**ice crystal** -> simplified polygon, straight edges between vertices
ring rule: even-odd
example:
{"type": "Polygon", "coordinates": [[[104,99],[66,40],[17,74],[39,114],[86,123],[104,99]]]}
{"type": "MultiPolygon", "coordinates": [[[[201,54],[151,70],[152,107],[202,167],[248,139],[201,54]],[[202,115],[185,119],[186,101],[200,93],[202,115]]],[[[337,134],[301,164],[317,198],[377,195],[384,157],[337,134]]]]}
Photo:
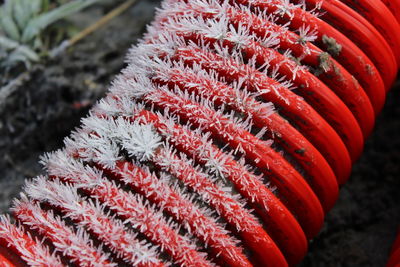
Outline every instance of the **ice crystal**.
{"type": "Polygon", "coordinates": [[[138,241],[135,234],[124,228],[123,223],[104,212],[105,206],[98,201],[94,201],[86,200],[78,195],[77,187],[71,185],[65,185],[58,180],[53,181],[49,181],[44,177],[37,177],[32,181],[27,183],[25,187],[26,193],[32,198],[41,201],[47,202],[51,205],[55,206],[62,210],[66,216],[78,222],[78,225],[88,229],[109,246],[121,257],[127,261],[135,265],[141,262],[159,262],[156,258],[154,250],[147,249],[147,245],[142,241],[138,241]]]}
{"type": "Polygon", "coordinates": [[[82,125],[64,140],[65,147],[40,158],[47,174],[27,182],[19,200],[15,200],[13,210],[17,224],[12,224],[7,216],[0,216],[0,238],[30,266],[61,266],[61,261],[84,266],[115,266],[115,261],[142,266],[161,266],[171,264],[182,266],[212,266],[216,260],[239,266],[250,266],[243,249],[229,229],[235,229],[246,245],[249,239],[269,245],[270,240],[250,207],[264,212],[275,198],[266,177],[255,174],[255,167],[269,168],[272,141],[263,139],[274,133],[269,120],[276,118],[274,102],[283,109],[299,98],[290,91],[310,71],[301,63],[304,58],[318,50],[311,44],[317,40],[318,31],[304,23],[294,30],[291,23],[318,15],[321,2],[307,12],[304,0],[294,4],[288,0],[186,0],[165,0],[143,40],[129,51],[127,59],[128,65],[113,82],[106,97],[99,101],[82,121],[82,125]],[[30,234],[33,230],[51,244],[51,251],[40,240],[32,238],[30,234]],[[208,256],[202,249],[213,251],[208,256]],[[166,254],[165,262],[159,258],[166,254]],[[29,227],[26,231],[21,225],[29,227]]]}
{"type": "Polygon", "coordinates": [[[9,216],[5,215],[0,215],[0,238],[6,241],[8,245],[7,246],[18,252],[22,259],[28,263],[30,267],[31,266],[37,267],[42,266],[62,266],[60,259],[54,254],[50,253],[48,248],[40,241],[31,237],[30,233],[25,233],[23,227],[12,224],[9,216]]]}
{"type": "Polygon", "coordinates": [[[54,215],[52,211],[45,211],[41,209],[39,205],[29,201],[27,197],[23,195],[21,201],[15,201],[13,211],[15,213],[17,218],[32,229],[38,230],[39,233],[48,237],[56,248],[56,250],[71,258],[72,262],[76,262],[83,266],[116,266],[116,263],[110,263],[107,259],[109,255],[100,248],[94,248],[93,244],[88,235],[81,227],[76,233],[62,221],[60,217],[54,215]]]}

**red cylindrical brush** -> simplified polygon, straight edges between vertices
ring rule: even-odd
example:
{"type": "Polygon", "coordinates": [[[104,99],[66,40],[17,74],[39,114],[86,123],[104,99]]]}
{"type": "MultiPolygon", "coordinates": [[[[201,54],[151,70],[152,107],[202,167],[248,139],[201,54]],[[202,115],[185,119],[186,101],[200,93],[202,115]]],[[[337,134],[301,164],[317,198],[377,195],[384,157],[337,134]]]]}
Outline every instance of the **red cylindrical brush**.
{"type": "MultiPolygon", "coordinates": [[[[338,196],[339,187],[349,178],[352,165],[362,153],[363,146],[385,101],[386,93],[395,79],[400,61],[400,26],[396,19],[400,6],[396,1],[278,0],[165,0],[142,42],[131,50],[128,57],[128,66],[114,82],[107,96],[99,102],[82,122],[82,126],[65,139],[65,147],[42,158],[46,174],[27,182],[23,192],[12,208],[13,220],[6,216],[0,216],[0,266],[61,266],[66,265],[89,266],[293,266],[300,262],[307,251],[308,241],[316,236],[322,227],[325,214],[332,208],[338,196]]],[[[390,264],[397,262],[398,252],[395,248],[390,264]]]]}

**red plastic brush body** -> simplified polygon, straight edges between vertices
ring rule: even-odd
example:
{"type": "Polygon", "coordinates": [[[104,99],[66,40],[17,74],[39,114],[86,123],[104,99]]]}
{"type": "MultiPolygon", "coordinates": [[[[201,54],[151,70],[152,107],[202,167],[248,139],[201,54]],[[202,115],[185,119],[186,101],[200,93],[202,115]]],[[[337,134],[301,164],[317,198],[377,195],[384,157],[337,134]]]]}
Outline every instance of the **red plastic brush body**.
{"type": "MultiPolygon", "coordinates": [[[[372,61],[383,77],[388,76],[386,84],[388,90],[395,81],[398,67],[393,51],[385,39],[378,30],[371,25],[366,19],[343,3],[337,0],[328,0],[323,2],[322,8],[327,12],[320,18],[328,23],[350,38],[352,42],[358,46],[372,61]]],[[[316,0],[307,0],[308,3],[316,4],[316,0]]]]}
{"type": "Polygon", "coordinates": [[[13,253],[12,252],[7,246],[8,243],[2,242],[4,243],[0,245],[0,266],[3,267],[25,267],[26,265],[20,258],[17,254],[13,253]],[[4,247],[2,246],[3,244],[4,246],[4,247]]]}
{"type": "Polygon", "coordinates": [[[307,242],[303,231],[294,217],[285,206],[266,186],[259,178],[252,175],[242,166],[232,158],[226,155],[214,145],[210,145],[208,142],[204,143],[205,140],[177,124],[172,127],[168,126],[168,121],[164,120],[155,114],[145,110],[139,113],[137,118],[142,118],[143,122],[153,124],[157,130],[169,137],[169,141],[180,151],[185,153],[199,163],[204,165],[207,161],[207,155],[218,158],[221,157],[225,172],[224,173],[225,177],[230,180],[241,195],[246,198],[248,202],[253,204],[252,207],[262,219],[264,225],[266,226],[267,232],[275,241],[290,264],[297,264],[304,255],[307,249],[307,242]]]}
{"type": "MultiPolygon", "coordinates": [[[[168,84],[171,89],[177,86],[183,91],[196,94],[213,102],[218,106],[225,105],[252,118],[254,125],[262,130],[265,126],[267,135],[282,146],[302,167],[307,172],[307,176],[311,182],[311,186],[319,198],[323,206],[325,211],[328,211],[336,201],[338,194],[338,187],[335,176],[329,165],[318,151],[295,129],[285,120],[277,114],[273,114],[269,115],[270,111],[267,107],[262,108],[264,104],[257,101],[253,98],[247,98],[243,100],[238,100],[238,92],[221,82],[209,80],[189,72],[190,71],[172,67],[168,70],[160,70],[163,74],[167,74],[171,78],[167,79],[160,78],[159,84],[168,84]]],[[[157,83],[157,78],[153,78],[157,83]]]]}
{"type": "MultiPolygon", "coordinates": [[[[115,186],[116,185],[104,179],[103,183],[96,187],[90,188],[90,185],[82,187],[88,194],[92,195],[104,203],[109,207],[118,213],[119,216],[136,224],[139,223],[143,234],[150,240],[163,247],[165,250],[175,262],[192,266],[195,264],[199,266],[211,266],[211,263],[207,261],[204,257],[195,250],[180,236],[171,228],[165,220],[161,220],[157,215],[145,207],[142,207],[133,196],[115,186]]],[[[123,231],[120,231],[122,236],[119,240],[114,240],[116,248],[123,252],[127,244],[131,243],[133,238],[127,234],[123,234],[123,231]]],[[[111,229],[120,227],[107,217],[98,217],[101,227],[106,227],[111,229]]],[[[90,215],[96,213],[89,205],[87,209],[89,213],[85,216],[81,215],[76,216],[75,220],[83,222],[88,219],[90,215]]],[[[106,243],[111,242],[104,239],[101,234],[95,229],[91,229],[99,239],[103,239],[106,243]]],[[[69,179],[68,177],[58,177],[69,182],[77,183],[78,181],[69,179]]],[[[62,207],[59,207],[62,212],[69,212],[62,207]]],[[[165,266],[161,263],[159,264],[154,264],[154,266],[165,266]]]]}
{"type": "MultiPolygon", "coordinates": [[[[370,135],[376,118],[384,105],[386,94],[396,77],[400,63],[400,1],[376,0],[326,0],[321,3],[317,0],[165,0],[145,38],[128,56],[128,66],[114,82],[109,93],[82,122],[82,126],[65,140],[65,148],[42,157],[42,163],[48,175],[27,181],[20,199],[14,201],[12,210],[15,222],[8,216],[0,215],[0,266],[62,266],[69,263],[78,266],[115,266],[121,263],[134,266],[255,266],[293,266],[299,263],[307,251],[308,241],[316,236],[321,229],[325,215],[337,200],[339,188],[350,176],[351,166],[361,155],[365,139],[370,135]]],[[[397,266],[400,261],[400,248],[396,240],[387,267],[397,266]]]]}
{"type": "Polygon", "coordinates": [[[146,97],[146,101],[157,107],[164,109],[168,108],[172,114],[178,115],[183,121],[187,121],[197,127],[201,127],[210,132],[214,138],[218,139],[230,145],[233,150],[238,149],[243,151],[246,157],[266,175],[270,178],[281,194],[284,195],[288,205],[295,213],[307,236],[311,239],[320,229],[324,215],[320,202],[304,179],[299,175],[297,171],[278,154],[262,141],[258,139],[245,130],[237,126],[219,114],[190,100],[183,99],[171,93],[163,91],[157,91],[146,97]]]}
{"type": "Polygon", "coordinates": [[[153,160],[154,164],[161,170],[166,170],[177,177],[180,180],[186,184],[193,190],[201,194],[205,194],[211,206],[215,208],[220,215],[229,223],[232,229],[236,229],[237,233],[242,239],[244,243],[254,256],[259,265],[265,262],[270,262],[272,266],[287,266],[286,261],[280,250],[276,247],[275,243],[268,235],[256,219],[235,200],[230,197],[219,187],[214,184],[205,174],[201,173],[184,160],[175,155],[171,155],[171,152],[164,149],[158,151],[153,160]]]}
{"type": "MultiPolygon", "coordinates": [[[[323,82],[352,110],[354,115],[358,120],[364,132],[364,136],[368,134],[368,120],[373,121],[373,114],[369,115],[372,118],[366,118],[366,111],[370,111],[369,100],[363,89],[354,79],[348,71],[344,68],[334,59],[327,53],[325,53],[311,43],[306,41],[302,41],[300,36],[290,31],[285,31],[281,26],[275,25],[267,21],[257,18],[254,14],[237,11],[231,9],[227,16],[232,16],[232,22],[235,26],[242,25],[246,26],[259,37],[267,36],[270,34],[278,33],[279,44],[280,48],[285,50],[289,49],[294,57],[298,58],[300,62],[315,69],[315,75],[323,82]],[[317,71],[324,63],[327,69],[317,71]]],[[[373,100],[379,102],[375,104],[375,111],[381,110],[384,99],[381,98],[373,100]]],[[[325,90],[316,96],[323,101],[325,96],[330,94],[329,90],[325,90]]],[[[308,87],[306,82],[305,86],[299,86],[299,93],[306,91],[302,95],[306,97],[308,87]]],[[[315,94],[319,90],[312,90],[315,94]]],[[[346,138],[350,138],[350,133],[346,138]]]]}
{"type": "MultiPolygon", "coordinates": [[[[258,66],[262,66],[268,64],[272,67],[276,67],[281,76],[288,77],[295,76],[290,80],[301,90],[314,92],[324,87],[328,90],[322,82],[306,70],[302,69],[296,70],[299,66],[295,62],[280,54],[273,49],[266,48],[256,42],[252,42],[249,46],[243,46],[240,50],[246,60],[256,59],[258,66]]],[[[276,92],[268,92],[262,96],[265,100],[270,101],[282,107],[282,113],[288,116],[294,116],[301,117],[308,112],[316,113],[315,110],[294,93],[283,87],[275,90],[276,92]],[[295,113],[287,106],[297,106],[300,105],[302,110],[295,113]],[[302,102],[302,104],[293,103],[297,96],[297,102],[302,102]],[[309,107],[307,112],[305,106],[309,107]],[[289,115],[292,111],[294,115],[289,115]],[[284,105],[282,102],[286,102],[284,105]],[[280,98],[275,99],[274,97],[280,98]]],[[[372,129],[374,122],[374,112],[368,99],[365,95],[357,105],[351,106],[359,110],[358,114],[363,113],[362,117],[364,134],[367,136],[372,129]],[[364,103],[361,108],[360,103],[364,103]]],[[[352,142],[348,142],[351,137],[347,135],[345,139],[349,147],[348,151],[345,147],[343,153],[350,152],[354,162],[358,158],[361,152],[362,142],[362,138],[352,142]]],[[[189,34],[185,32],[177,32],[178,35],[188,39],[188,40],[196,42],[200,45],[200,39],[212,45],[218,40],[201,36],[189,34]]],[[[319,119],[321,125],[326,124],[327,132],[332,132],[332,135],[337,136],[328,124],[321,118],[319,119]]],[[[222,45],[234,50],[236,45],[229,41],[224,41],[222,45]]],[[[270,86],[280,84],[265,75],[264,80],[269,80],[270,86]]],[[[346,179],[347,174],[341,174],[339,180],[346,179]]],[[[247,90],[252,90],[256,91],[261,89],[251,87],[247,90]]],[[[222,75],[222,70],[214,70],[222,75]]],[[[233,80],[231,73],[229,79],[233,80]]],[[[241,78],[246,81],[246,76],[241,78]]],[[[338,145],[341,149],[344,145],[338,145]]],[[[308,136],[310,133],[303,133],[308,136]]],[[[337,129],[347,131],[342,128],[337,129]]],[[[359,95],[356,99],[360,99],[359,95]]],[[[317,117],[321,116],[317,113],[317,117]]],[[[338,140],[339,143],[344,142],[338,140]]]]}
{"type": "Polygon", "coordinates": [[[349,176],[351,161],[349,154],[344,144],[338,135],[326,121],[310,106],[300,97],[285,88],[280,87],[278,83],[264,74],[245,65],[238,65],[233,61],[227,60],[209,52],[204,52],[200,49],[183,48],[176,50],[176,57],[182,60],[188,64],[196,63],[205,69],[215,71],[220,75],[229,81],[237,81],[243,78],[246,82],[245,85],[249,91],[257,92],[258,88],[262,90],[268,90],[268,92],[260,95],[263,100],[274,103],[279,108],[281,114],[290,119],[299,130],[321,153],[329,163],[336,175],[339,184],[343,184],[349,176]],[[273,85],[276,85],[276,90],[273,89],[273,85]]]}
{"type": "MultiPolygon", "coordinates": [[[[58,249],[62,250],[66,247],[70,248],[66,251],[64,251],[66,257],[73,262],[80,266],[89,266],[95,263],[104,266],[112,266],[108,260],[97,250],[89,244],[84,242],[80,242],[79,237],[67,226],[60,221],[54,218],[53,214],[39,209],[39,207],[34,203],[21,202],[19,206],[15,209],[13,211],[14,216],[25,225],[30,227],[31,229],[35,229],[42,235],[49,239],[58,249]],[[39,220],[48,221],[48,224],[44,224],[39,220]]],[[[152,265],[138,265],[141,266],[154,266],[152,265]]]]}
{"type": "MultiPolygon", "coordinates": [[[[339,30],[331,26],[327,23],[313,15],[299,8],[293,8],[291,16],[283,14],[280,23],[284,24],[287,23],[290,29],[294,31],[303,26],[309,27],[311,29],[317,29],[317,39],[314,41],[317,46],[326,51],[332,46],[323,41],[329,38],[341,46],[338,52],[333,53],[334,58],[352,74],[362,85],[371,96],[373,90],[382,90],[382,86],[381,82],[383,81],[385,85],[386,91],[390,88],[394,80],[397,70],[393,62],[390,61],[385,64],[382,69],[378,69],[361,49],[351,40],[339,30]],[[376,86],[371,86],[373,84],[376,86]]],[[[271,1],[267,2],[259,0],[255,1],[241,0],[237,0],[238,3],[252,6],[257,15],[257,8],[263,11],[273,12],[277,10],[278,1],[271,1]]]]}
{"type": "MultiPolygon", "coordinates": [[[[299,61],[313,68],[317,71],[325,64],[325,69],[316,76],[323,81],[328,86],[311,86],[308,82],[303,80],[298,82],[294,81],[298,88],[297,93],[304,97],[335,129],[343,139],[349,149],[354,161],[361,154],[363,143],[359,125],[343,103],[330,89],[334,90],[356,115],[363,126],[364,134],[368,136],[368,128],[373,127],[365,125],[373,124],[374,118],[374,114],[371,110],[369,99],[363,90],[350,74],[340,65],[335,60],[315,46],[308,42],[301,43],[301,37],[294,33],[286,30],[281,26],[260,18],[253,14],[248,12],[239,10],[232,7],[228,9],[227,16],[233,25],[238,29],[242,26],[248,27],[250,33],[254,33],[260,38],[276,34],[280,42],[279,45],[284,51],[288,49],[292,52],[291,56],[298,58],[299,61]]],[[[183,15],[200,13],[202,17],[209,19],[216,15],[215,14],[197,9],[189,5],[185,6],[182,5],[180,13],[176,10],[167,14],[183,15]]],[[[383,105],[384,101],[384,95],[379,95],[375,94],[373,99],[374,103],[375,112],[379,112],[383,105]]]]}
{"type": "Polygon", "coordinates": [[[391,48],[392,53],[394,54],[397,62],[397,65],[400,66],[400,34],[394,34],[400,32],[400,25],[388,7],[380,0],[364,0],[358,1],[342,0],[340,1],[344,3],[353,9],[358,13],[364,17],[382,36],[387,42],[391,48]]]}
{"type": "MultiPolygon", "coordinates": [[[[105,170],[108,175],[118,180],[123,181],[130,186],[136,191],[147,197],[150,201],[162,205],[165,210],[181,224],[189,226],[188,230],[209,246],[214,250],[213,254],[220,256],[220,261],[224,262],[230,266],[252,266],[248,260],[244,255],[242,249],[236,246],[235,242],[213,221],[205,215],[189,201],[185,199],[177,192],[175,192],[165,184],[161,183],[157,178],[134,165],[128,162],[117,162],[116,169],[109,171],[105,170]]],[[[279,257],[279,254],[275,252],[274,256],[279,257]]],[[[285,262],[283,257],[280,262],[285,262]]]]}

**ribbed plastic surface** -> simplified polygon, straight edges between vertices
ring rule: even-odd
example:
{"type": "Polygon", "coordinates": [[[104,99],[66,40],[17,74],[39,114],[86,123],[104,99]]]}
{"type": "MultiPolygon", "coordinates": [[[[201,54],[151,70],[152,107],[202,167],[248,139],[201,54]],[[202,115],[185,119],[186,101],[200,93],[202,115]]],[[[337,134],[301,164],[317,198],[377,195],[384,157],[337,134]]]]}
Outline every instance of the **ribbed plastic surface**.
{"type": "Polygon", "coordinates": [[[0,216],[0,266],[58,266],[74,264],[81,266],[161,266],[173,264],[181,266],[285,266],[298,264],[307,252],[308,241],[317,235],[323,224],[325,214],[332,208],[338,196],[338,189],[349,177],[352,165],[362,153],[364,141],[372,131],[375,119],[384,105],[386,93],[395,79],[400,61],[399,1],[361,0],[357,1],[313,0],[300,1],[278,0],[165,0],[148,32],[139,45],[131,49],[128,58],[129,65],[114,82],[107,96],[94,107],[88,117],[82,120],[82,126],[65,139],[65,147],[41,158],[47,174],[28,181],[19,199],[14,201],[12,218],[0,216]]]}

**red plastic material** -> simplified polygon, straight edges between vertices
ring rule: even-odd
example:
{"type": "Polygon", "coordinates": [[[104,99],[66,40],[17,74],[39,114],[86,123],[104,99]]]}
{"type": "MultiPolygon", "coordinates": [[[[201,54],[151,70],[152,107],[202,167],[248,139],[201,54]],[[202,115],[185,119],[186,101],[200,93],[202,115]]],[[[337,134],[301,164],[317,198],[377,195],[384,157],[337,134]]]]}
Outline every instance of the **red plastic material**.
{"type": "MultiPolygon", "coordinates": [[[[322,228],[325,215],[335,205],[340,188],[349,178],[352,165],[362,154],[365,139],[370,135],[377,116],[384,106],[386,94],[396,77],[400,63],[400,1],[378,0],[324,0],[319,11],[319,0],[196,0],[165,0],[155,22],[142,42],[133,51],[139,54],[128,57],[130,63],[113,85],[108,95],[83,122],[83,126],[65,142],[67,148],[45,160],[48,176],[38,178],[27,185],[25,201],[17,201],[13,211],[18,227],[6,217],[0,217],[0,266],[20,266],[35,260],[32,255],[39,251],[41,257],[64,263],[71,261],[83,266],[95,258],[107,265],[115,261],[137,266],[162,266],[169,265],[202,266],[223,265],[239,267],[264,266],[283,267],[297,265],[307,253],[308,243],[322,228]],[[83,225],[88,235],[97,242],[86,242],[80,233],[74,231],[83,225]],[[113,257],[102,258],[102,249],[94,249],[93,244],[105,246],[113,257]],[[61,214],[69,220],[67,224],[53,214],[61,214]],[[65,249],[65,244],[75,241],[74,249],[65,249]],[[150,261],[141,258],[141,248],[150,261]],[[84,249],[88,258],[78,257],[84,249]],[[39,243],[41,237],[47,238],[45,243],[39,243]],[[9,238],[8,231],[16,238],[9,238]]],[[[400,266],[400,235],[393,248],[387,267],[400,266]]]]}
{"type": "MultiPolygon", "coordinates": [[[[282,251],[290,264],[295,264],[300,261],[307,249],[307,242],[303,231],[294,217],[278,198],[256,177],[249,172],[239,163],[229,156],[223,159],[226,172],[225,175],[236,187],[239,192],[250,202],[257,213],[262,219],[267,229],[267,233],[272,236],[274,240],[282,251]]],[[[138,114],[138,118],[142,118],[143,122],[151,122],[156,128],[159,131],[172,136],[171,140],[177,149],[194,158],[200,163],[204,164],[207,157],[200,157],[197,147],[202,147],[202,152],[217,157],[225,154],[215,146],[204,143],[204,139],[189,130],[177,124],[172,128],[167,126],[169,120],[148,111],[144,110],[138,114]]],[[[279,262],[274,261],[270,264],[273,265],[279,266],[279,262]]]]}
{"type": "Polygon", "coordinates": [[[17,263],[17,262],[21,263],[19,258],[15,255],[10,253],[12,252],[8,249],[8,248],[0,246],[0,267],[19,267],[24,265],[18,264],[17,263]]]}
{"type": "MultiPolygon", "coordinates": [[[[330,24],[342,33],[349,37],[374,63],[380,72],[386,83],[387,88],[388,90],[396,78],[398,67],[396,60],[395,53],[390,46],[387,41],[377,29],[366,19],[361,15],[343,3],[337,0],[327,0],[323,2],[322,8],[327,12],[320,18],[330,24]]],[[[318,0],[307,0],[308,3],[316,4],[318,0]]]]}
{"type": "Polygon", "coordinates": [[[350,7],[367,19],[379,32],[382,36],[387,42],[391,48],[396,58],[398,67],[400,64],[400,34],[394,34],[400,32],[400,25],[388,7],[383,3],[379,0],[363,0],[359,1],[341,0],[344,3],[350,7]]]}
{"type": "Polygon", "coordinates": [[[400,266],[400,235],[399,233],[393,245],[392,250],[390,254],[390,257],[386,266],[387,267],[396,267],[400,266]]]}
{"type": "Polygon", "coordinates": [[[396,0],[382,0],[382,2],[386,5],[397,20],[400,25],[400,1],[396,0]]]}

